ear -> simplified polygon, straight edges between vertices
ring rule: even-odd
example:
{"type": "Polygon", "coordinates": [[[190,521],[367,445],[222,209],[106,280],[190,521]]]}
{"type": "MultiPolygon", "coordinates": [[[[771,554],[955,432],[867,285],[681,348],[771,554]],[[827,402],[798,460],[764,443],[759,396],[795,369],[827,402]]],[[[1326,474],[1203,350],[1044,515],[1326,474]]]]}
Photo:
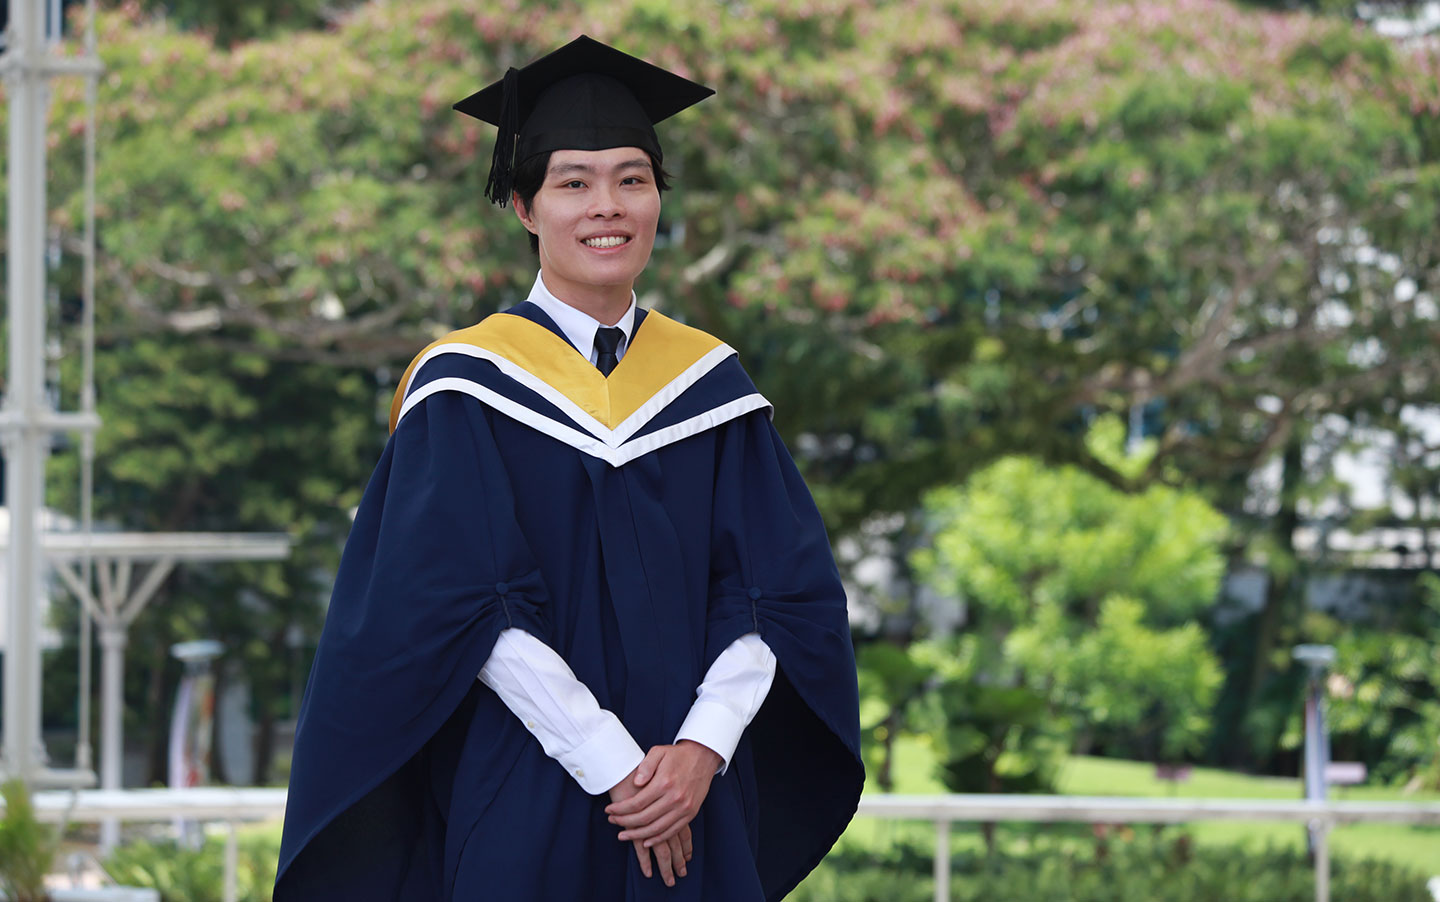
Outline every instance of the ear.
{"type": "Polygon", "coordinates": [[[518,220],[524,225],[527,230],[533,234],[538,234],[537,227],[534,222],[532,212],[525,204],[517,192],[512,192],[512,207],[518,220]]]}

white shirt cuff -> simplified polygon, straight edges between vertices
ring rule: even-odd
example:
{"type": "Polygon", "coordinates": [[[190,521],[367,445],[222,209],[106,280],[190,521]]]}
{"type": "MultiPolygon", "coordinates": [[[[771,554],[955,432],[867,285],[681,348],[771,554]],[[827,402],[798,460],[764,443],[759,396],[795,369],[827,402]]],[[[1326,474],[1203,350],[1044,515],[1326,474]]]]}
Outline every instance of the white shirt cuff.
{"type": "Polygon", "coordinates": [[[716,752],[722,759],[716,774],[722,774],[728,769],[728,765],[747,723],[725,704],[697,698],[676,736],[676,742],[688,739],[699,743],[716,752]]]}
{"type": "Polygon", "coordinates": [[[608,711],[610,723],[592,735],[584,743],[572,750],[555,758],[579,784],[584,791],[593,795],[603,794],[626,778],[644,760],[644,753],[617,717],[608,711]]]}

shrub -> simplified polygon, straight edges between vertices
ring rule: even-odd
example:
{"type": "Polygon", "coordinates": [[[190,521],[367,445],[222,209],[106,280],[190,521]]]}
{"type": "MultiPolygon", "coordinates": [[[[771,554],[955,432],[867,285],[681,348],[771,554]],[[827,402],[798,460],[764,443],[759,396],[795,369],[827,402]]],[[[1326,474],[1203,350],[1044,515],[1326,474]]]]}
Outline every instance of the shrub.
{"type": "Polygon", "coordinates": [[[925,500],[934,542],[914,553],[911,562],[930,588],[967,604],[965,638],[974,642],[963,691],[951,694],[947,719],[967,723],[996,714],[994,725],[951,736],[949,787],[960,781],[984,791],[1037,791],[1002,781],[1044,785],[1047,733],[1058,732],[1073,750],[1104,749],[1107,753],[1156,761],[1181,761],[1201,750],[1224,673],[1197,619],[1213,602],[1224,575],[1226,520],[1198,494],[1159,486],[1137,494],[1126,493],[1075,467],[1052,468],[1033,458],[1007,457],[973,475],[963,486],[933,490],[925,500]],[[1019,717],[1025,735],[1004,729],[1014,718],[1019,717]]]}
{"type": "MultiPolygon", "coordinates": [[[[159,892],[163,902],[221,902],[223,897],[224,839],[209,836],[198,850],[167,841],[142,841],[127,844],[115,850],[105,863],[105,869],[116,882],[124,885],[152,888],[159,892]]],[[[279,849],[273,836],[263,834],[247,835],[240,836],[237,878],[237,898],[242,902],[271,902],[279,849]]]]}
{"type": "Polygon", "coordinates": [[[59,845],[58,832],[40,823],[36,817],[26,785],[21,780],[9,780],[0,789],[5,805],[4,819],[0,819],[0,888],[11,902],[44,902],[48,898],[44,885],[45,875],[51,870],[59,845]]]}

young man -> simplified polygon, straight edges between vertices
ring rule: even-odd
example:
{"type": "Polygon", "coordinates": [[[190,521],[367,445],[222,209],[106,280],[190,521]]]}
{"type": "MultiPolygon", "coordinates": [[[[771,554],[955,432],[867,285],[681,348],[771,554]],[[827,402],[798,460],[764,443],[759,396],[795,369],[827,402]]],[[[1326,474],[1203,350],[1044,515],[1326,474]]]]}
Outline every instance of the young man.
{"type": "Polygon", "coordinates": [[[705,900],[729,902],[782,898],[822,858],[853,814],[861,787],[856,680],[843,593],[818,513],[769,419],[770,408],[722,341],[635,305],[633,285],[650,258],[666,175],[653,125],[714,92],[583,37],[455,105],[501,127],[486,193],[498,203],[512,202],[539,255],[540,271],[527,301],[435,343],[410,364],[392,406],[392,435],[356,516],[302,708],[275,900],[705,900]]]}

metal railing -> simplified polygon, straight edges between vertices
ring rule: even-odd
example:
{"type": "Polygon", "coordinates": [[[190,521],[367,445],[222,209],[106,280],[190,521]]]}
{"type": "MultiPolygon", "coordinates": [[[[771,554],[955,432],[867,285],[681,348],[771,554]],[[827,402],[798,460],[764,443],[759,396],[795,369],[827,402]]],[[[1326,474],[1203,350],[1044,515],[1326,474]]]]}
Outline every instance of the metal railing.
{"type": "MultiPolygon", "coordinates": [[[[1295,822],[1312,826],[1316,836],[1316,902],[1329,902],[1328,832],[1336,826],[1365,822],[1382,822],[1440,826],[1440,803],[1327,801],[1323,803],[1281,800],[1087,797],[1077,796],[954,794],[925,796],[867,795],[860,800],[858,815],[883,819],[928,821],[934,824],[936,839],[934,866],[935,901],[948,902],[950,895],[950,828],[955,822],[1065,822],[1106,824],[1177,823],[1210,820],[1295,822]]],[[[224,901],[236,901],[238,854],[236,826],[240,822],[275,819],[283,815],[286,797],[285,789],[207,787],[181,790],[159,789],[56,791],[39,793],[34,797],[38,817],[49,822],[100,822],[110,819],[133,822],[165,822],[176,818],[225,823],[224,901]]]]}
{"type": "Polygon", "coordinates": [[[153,789],[54,791],[36,793],[34,801],[37,817],[46,822],[98,823],[126,821],[159,823],[179,819],[210,822],[223,822],[226,826],[223,875],[223,902],[238,902],[238,849],[237,824],[242,822],[277,819],[283,816],[287,793],[286,789],[202,787],[189,789],[153,789]]]}
{"type": "Polygon", "coordinates": [[[934,876],[936,902],[947,902],[950,898],[950,827],[956,822],[1070,822],[1099,824],[1178,823],[1207,820],[1270,821],[1295,822],[1309,825],[1315,837],[1315,897],[1318,902],[1329,902],[1329,867],[1328,833],[1334,826],[1364,822],[1380,822],[1440,825],[1440,803],[1374,802],[1228,799],[1140,798],[1025,795],[953,794],[928,796],[874,795],[862,797],[857,814],[875,818],[932,821],[936,832],[934,876]]]}

